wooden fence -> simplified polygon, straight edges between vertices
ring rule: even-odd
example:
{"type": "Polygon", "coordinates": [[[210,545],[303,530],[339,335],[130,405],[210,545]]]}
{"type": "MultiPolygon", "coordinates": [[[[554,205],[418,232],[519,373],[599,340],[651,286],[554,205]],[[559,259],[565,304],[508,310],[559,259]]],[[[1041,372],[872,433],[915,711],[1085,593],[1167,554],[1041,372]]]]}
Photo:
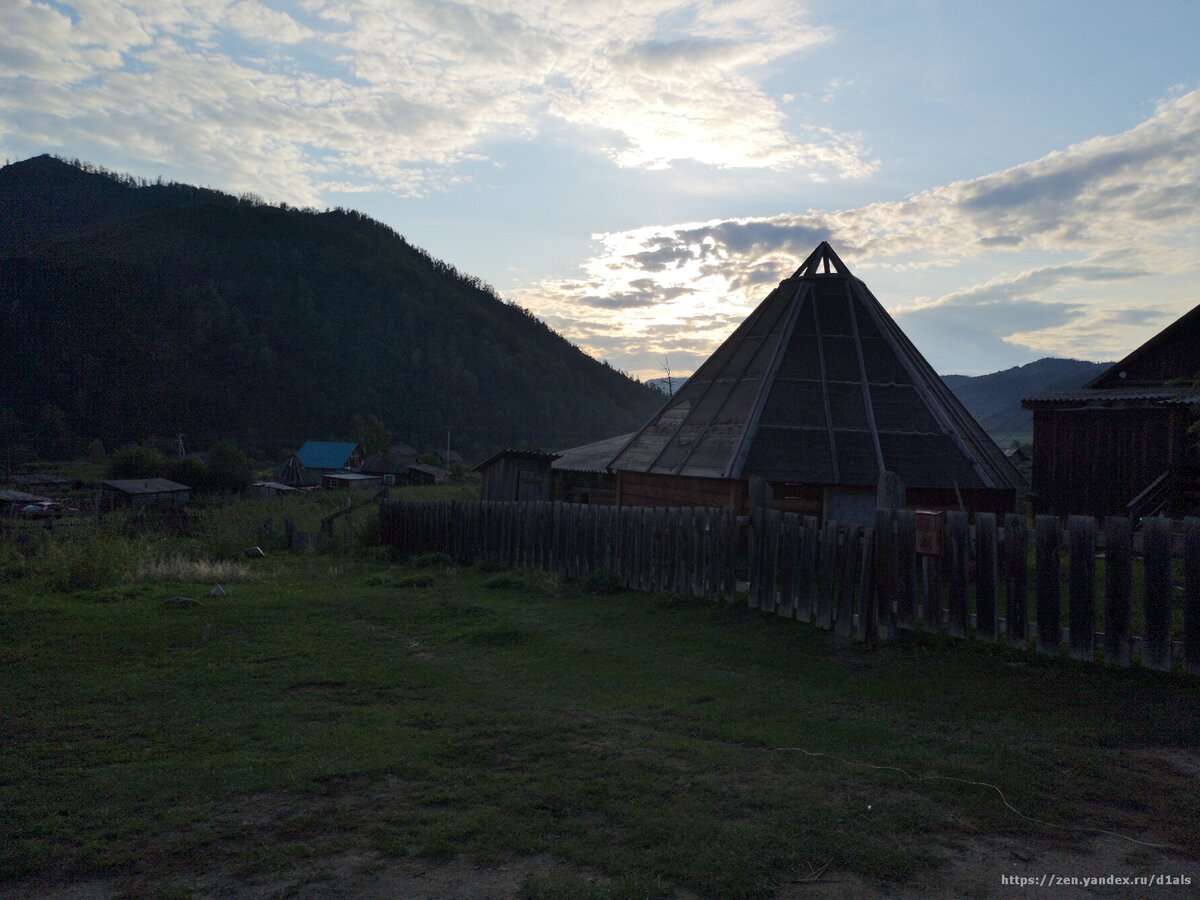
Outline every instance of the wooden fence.
{"type": "Polygon", "coordinates": [[[887,640],[899,630],[921,629],[1024,647],[1075,658],[1169,670],[1174,661],[1191,674],[1200,674],[1200,519],[1186,519],[1181,530],[1169,519],[1147,519],[1136,536],[1128,518],[1110,517],[1099,527],[1091,517],[1071,517],[1064,528],[1055,516],[1038,516],[1031,530],[1025,517],[978,513],[972,526],[964,512],[946,513],[939,556],[918,555],[913,511],[878,509],[874,527],[860,528],[763,508],[740,518],[729,509],[612,507],[546,502],[382,501],[380,517],[381,541],[408,553],[445,552],[459,565],[478,562],[546,570],[571,579],[605,573],[630,590],[677,592],[730,603],[743,591],[751,608],[806,622],[857,640],[887,640]]]}

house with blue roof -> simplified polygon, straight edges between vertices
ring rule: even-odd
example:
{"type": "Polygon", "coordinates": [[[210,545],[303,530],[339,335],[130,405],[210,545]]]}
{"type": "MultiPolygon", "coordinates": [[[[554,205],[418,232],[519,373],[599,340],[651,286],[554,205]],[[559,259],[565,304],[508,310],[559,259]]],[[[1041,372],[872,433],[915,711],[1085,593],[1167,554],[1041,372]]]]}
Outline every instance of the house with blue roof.
{"type": "Polygon", "coordinates": [[[304,468],[320,475],[348,470],[356,470],[361,466],[365,456],[362,446],[354,442],[310,441],[305,442],[296,454],[304,468]]]}

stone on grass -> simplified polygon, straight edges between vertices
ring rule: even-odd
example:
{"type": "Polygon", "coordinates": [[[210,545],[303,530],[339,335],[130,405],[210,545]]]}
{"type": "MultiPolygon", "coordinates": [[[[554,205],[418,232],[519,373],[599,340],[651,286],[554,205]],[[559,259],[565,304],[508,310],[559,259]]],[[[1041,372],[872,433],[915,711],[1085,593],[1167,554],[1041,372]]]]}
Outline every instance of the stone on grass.
{"type": "Polygon", "coordinates": [[[190,608],[200,606],[199,601],[193,598],[182,596],[172,596],[164,600],[162,606],[170,608],[190,608]]]}
{"type": "Polygon", "coordinates": [[[219,584],[213,586],[211,590],[208,592],[208,596],[213,597],[221,597],[227,595],[227,591],[219,584]]]}
{"type": "Polygon", "coordinates": [[[245,549],[245,556],[253,558],[262,558],[266,556],[264,552],[259,546],[253,546],[245,549]]]}

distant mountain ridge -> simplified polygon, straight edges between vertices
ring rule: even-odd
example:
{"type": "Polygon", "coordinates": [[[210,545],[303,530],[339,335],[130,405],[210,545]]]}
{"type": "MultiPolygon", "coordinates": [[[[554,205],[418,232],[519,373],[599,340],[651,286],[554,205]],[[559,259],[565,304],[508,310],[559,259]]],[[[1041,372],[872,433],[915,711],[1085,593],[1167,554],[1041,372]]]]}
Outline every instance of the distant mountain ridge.
{"type": "MultiPolygon", "coordinates": [[[[1021,399],[1038,394],[1070,390],[1081,387],[1109,367],[1111,363],[1047,357],[1021,366],[979,376],[949,375],[941,377],[995,441],[1005,446],[1013,440],[1032,441],[1032,412],[1021,408],[1021,399]]],[[[667,377],[651,378],[645,382],[665,394],[669,394],[667,377]]],[[[676,376],[669,380],[677,392],[688,379],[676,376]]]]}
{"type": "Polygon", "coordinates": [[[1021,409],[1021,400],[1026,397],[1080,388],[1110,366],[1111,362],[1096,362],[1048,357],[1020,366],[980,376],[948,375],[942,378],[987,432],[1004,447],[1010,440],[1032,441],[1032,411],[1021,409]]]}
{"type": "Polygon", "coordinates": [[[356,212],[301,210],[187,185],[153,184],[42,156],[0,168],[0,446],[24,443],[47,455],[77,452],[94,438],[112,446],[182,432],[193,440],[230,437],[265,454],[296,447],[306,438],[346,435],[352,414],[379,415],[399,441],[442,447],[449,427],[455,447],[470,459],[509,446],[573,446],[640,426],[662,402],[661,393],[588,356],[521,307],[502,301],[488,285],[413,246],[393,230],[356,212]]]}

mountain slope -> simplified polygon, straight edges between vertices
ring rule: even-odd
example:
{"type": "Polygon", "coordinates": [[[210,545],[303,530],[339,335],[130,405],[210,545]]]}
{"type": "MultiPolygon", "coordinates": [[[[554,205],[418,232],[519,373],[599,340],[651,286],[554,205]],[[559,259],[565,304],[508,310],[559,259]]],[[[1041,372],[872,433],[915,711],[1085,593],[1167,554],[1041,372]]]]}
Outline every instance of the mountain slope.
{"type": "Polygon", "coordinates": [[[181,185],[142,185],[42,157],[0,169],[0,382],[0,442],[24,441],[47,451],[48,421],[65,418],[75,448],[96,437],[107,445],[182,432],[198,440],[229,435],[264,452],[345,433],[350,415],[375,413],[409,444],[440,445],[449,426],[454,444],[473,456],[513,444],[568,446],[636,428],[662,403],[662,395],[587,356],[524,310],[499,300],[488,286],[425,254],[388,228],[357,213],[300,211],[181,185]]]}
{"type": "Polygon", "coordinates": [[[1021,400],[1028,396],[1080,388],[1112,364],[1059,358],[1044,358],[1028,364],[981,376],[948,375],[942,378],[989,434],[998,441],[1017,439],[1028,441],[1032,440],[1032,412],[1021,408],[1021,400]]]}

